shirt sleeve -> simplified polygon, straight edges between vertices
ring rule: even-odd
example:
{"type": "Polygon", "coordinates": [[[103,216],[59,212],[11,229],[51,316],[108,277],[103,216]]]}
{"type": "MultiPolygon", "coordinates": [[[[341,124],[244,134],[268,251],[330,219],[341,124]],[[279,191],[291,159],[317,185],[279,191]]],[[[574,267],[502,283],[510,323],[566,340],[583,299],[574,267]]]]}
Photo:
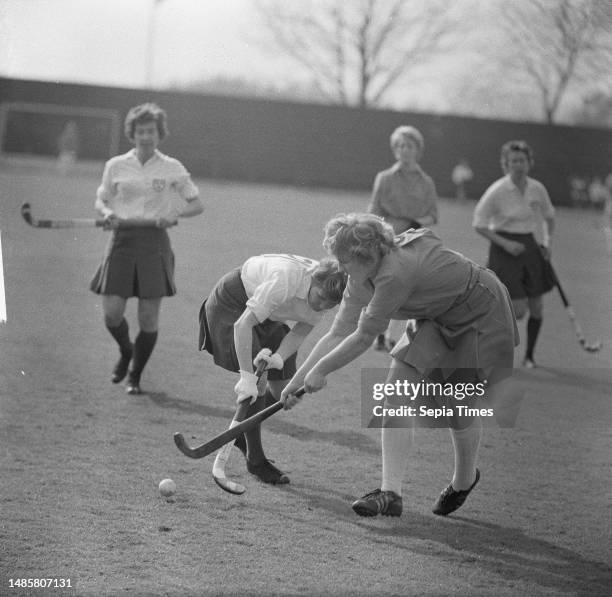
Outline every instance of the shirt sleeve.
{"type": "Polygon", "coordinates": [[[492,217],[494,214],[494,195],[490,187],[484,194],[478,202],[474,210],[472,226],[475,228],[488,228],[492,217]]]}
{"type": "Polygon", "coordinates": [[[427,212],[425,215],[433,217],[433,224],[437,224],[439,220],[437,202],[438,198],[436,190],[434,181],[431,177],[427,177],[426,182],[426,198],[427,212]]]}
{"type": "Polygon", "coordinates": [[[540,191],[540,200],[542,217],[549,219],[554,218],[555,214],[555,209],[553,205],[546,187],[542,184],[539,185],[540,191]]]}
{"type": "Polygon", "coordinates": [[[109,201],[113,197],[112,172],[112,165],[108,161],[105,165],[100,186],[98,188],[96,194],[95,208],[101,211],[104,207],[108,207],[109,201]]]}
{"type": "Polygon", "coordinates": [[[387,329],[390,320],[396,315],[398,311],[407,301],[412,291],[407,281],[414,277],[408,272],[402,272],[402,276],[394,275],[391,271],[377,277],[375,281],[376,286],[373,297],[359,318],[358,328],[366,334],[373,335],[383,333],[387,329]]]}
{"type": "Polygon", "coordinates": [[[176,164],[178,171],[175,182],[177,191],[181,197],[183,199],[188,202],[195,200],[199,195],[199,191],[197,187],[193,182],[191,176],[182,163],[176,161],[176,164]]]}

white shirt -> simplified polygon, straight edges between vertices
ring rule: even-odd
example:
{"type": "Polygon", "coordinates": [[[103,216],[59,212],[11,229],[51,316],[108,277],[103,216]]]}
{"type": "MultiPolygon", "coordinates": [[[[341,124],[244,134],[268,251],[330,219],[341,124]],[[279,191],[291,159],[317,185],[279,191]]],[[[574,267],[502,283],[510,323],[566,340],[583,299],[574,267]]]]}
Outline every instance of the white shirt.
{"type": "Polygon", "coordinates": [[[314,326],[323,318],[323,312],[315,312],[308,304],[307,299],[313,272],[319,262],[304,257],[286,254],[266,254],[249,258],[243,265],[241,271],[241,277],[248,298],[247,305],[260,323],[267,319],[284,322],[290,321],[307,323],[314,326]]]}
{"type": "Polygon", "coordinates": [[[555,211],[547,191],[543,184],[536,180],[528,177],[525,192],[521,193],[514,183],[509,174],[493,183],[485,192],[477,204],[474,212],[473,227],[478,228],[488,228],[492,230],[513,233],[533,233],[538,232],[542,219],[554,218],[555,211]]]}
{"type": "Polygon", "coordinates": [[[127,153],[111,158],[105,165],[101,184],[97,191],[96,209],[100,209],[104,206],[110,209],[120,218],[143,218],[147,219],[166,218],[177,218],[183,208],[185,203],[194,200],[198,197],[198,190],[192,181],[189,173],[179,161],[158,151],[143,165],[138,159],[134,148],[127,153]]]}

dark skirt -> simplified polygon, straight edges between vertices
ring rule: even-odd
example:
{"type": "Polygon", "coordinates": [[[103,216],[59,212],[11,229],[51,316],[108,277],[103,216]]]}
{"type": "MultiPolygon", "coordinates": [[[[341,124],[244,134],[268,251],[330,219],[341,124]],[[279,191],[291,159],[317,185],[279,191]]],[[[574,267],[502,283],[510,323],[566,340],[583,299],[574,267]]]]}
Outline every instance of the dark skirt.
{"type": "Polygon", "coordinates": [[[90,284],[90,289],[97,294],[119,296],[125,298],[133,297],[144,298],[158,298],[177,294],[174,279],[175,260],[166,229],[140,228],[118,229],[113,231],[100,266],[96,272],[90,284]]]}
{"type": "Polygon", "coordinates": [[[500,236],[524,244],[526,249],[523,253],[517,256],[513,256],[494,243],[490,245],[487,267],[494,271],[507,288],[512,299],[534,298],[540,296],[554,288],[555,284],[550,271],[550,265],[543,257],[541,249],[532,234],[521,234],[502,232],[497,232],[500,236]]]}
{"type": "MultiPolygon", "coordinates": [[[[247,297],[240,275],[240,270],[238,267],[221,278],[202,305],[199,314],[199,349],[208,351],[213,357],[216,364],[227,370],[236,372],[240,370],[234,344],[234,325],[246,309],[247,297]]],[[[275,352],[290,329],[286,324],[268,319],[253,328],[252,354],[254,358],[263,347],[275,352]]],[[[272,369],[268,371],[268,380],[288,380],[296,373],[296,352],[285,361],[283,370],[272,369]]]]}

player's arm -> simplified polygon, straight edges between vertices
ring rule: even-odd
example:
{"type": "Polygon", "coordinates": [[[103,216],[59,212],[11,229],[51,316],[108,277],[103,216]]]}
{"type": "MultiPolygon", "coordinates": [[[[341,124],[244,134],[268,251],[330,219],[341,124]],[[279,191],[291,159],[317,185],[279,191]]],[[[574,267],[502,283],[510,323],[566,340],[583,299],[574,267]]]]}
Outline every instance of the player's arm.
{"type": "Polygon", "coordinates": [[[259,323],[254,313],[248,307],[234,324],[234,344],[240,371],[240,380],[234,389],[240,401],[249,397],[253,399],[257,397],[257,380],[253,370],[252,357],[253,327],[259,323]]]}
{"type": "Polygon", "coordinates": [[[377,335],[378,334],[359,328],[343,340],[323,357],[319,359],[306,375],[304,379],[304,385],[307,392],[315,392],[321,389],[325,384],[325,378],[331,373],[345,366],[366,352],[371,346],[377,335]]]}
{"type": "Polygon", "coordinates": [[[185,200],[186,204],[179,214],[179,217],[187,218],[196,216],[204,212],[204,206],[198,194],[185,200]]]}
{"type": "Polygon", "coordinates": [[[373,214],[384,218],[387,214],[386,210],[383,208],[381,198],[384,192],[383,188],[383,177],[380,172],[376,177],[374,182],[371,200],[368,206],[367,211],[373,214]]]}
{"type": "Polygon", "coordinates": [[[426,196],[427,212],[422,216],[415,219],[421,227],[428,227],[437,224],[439,219],[438,217],[437,194],[433,180],[427,180],[426,191],[426,196]]]}
{"type": "Polygon", "coordinates": [[[548,217],[543,220],[544,228],[543,241],[543,245],[547,252],[546,258],[550,258],[551,253],[552,249],[552,240],[555,228],[555,221],[554,217],[548,217]]]}
{"type": "Polygon", "coordinates": [[[547,254],[546,258],[550,257],[552,246],[552,240],[555,228],[555,211],[549,195],[544,185],[541,185],[542,194],[542,208],[543,222],[542,220],[543,232],[542,241],[547,254]]]}
{"type": "Polygon", "coordinates": [[[281,396],[282,401],[288,396],[294,394],[304,384],[304,379],[311,369],[326,355],[332,351],[344,341],[347,336],[334,332],[333,328],[323,336],[317,343],[293,377],[284,389],[281,396]]]}
{"type": "Polygon", "coordinates": [[[109,205],[110,200],[113,196],[111,177],[111,168],[109,162],[105,166],[101,183],[97,190],[94,206],[96,210],[102,217],[107,218],[111,217],[114,213],[112,209],[109,205]]]}
{"type": "Polygon", "coordinates": [[[489,188],[477,203],[474,213],[472,225],[476,232],[511,255],[518,256],[525,250],[525,246],[521,243],[510,240],[505,238],[489,228],[489,224],[496,211],[494,197],[489,188]]]}
{"type": "Polygon", "coordinates": [[[475,231],[487,239],[492,243],[497,245],[510,254],[516,256],[520,255],[525,250],[525,246],[521,243],[507,239],[493,231],[485,227],[475,227],[475,231]]]}
{"type": "Polygon", "coordinates": [[[251,309],[247,308],[234,324],[234,344],[239,366],[241,370],[252,372],[252,354],[253,328],[259,323],[255,315],[251,309]]]}
{"type": "Polygon", "coordinates": [[[297,352],[305,339],[312,330],[314,326],[304,322],[298,322],[293,327],[289,333],[284,337],[276,352],[282,358],[283,362],[292,355],[297,352]]]}

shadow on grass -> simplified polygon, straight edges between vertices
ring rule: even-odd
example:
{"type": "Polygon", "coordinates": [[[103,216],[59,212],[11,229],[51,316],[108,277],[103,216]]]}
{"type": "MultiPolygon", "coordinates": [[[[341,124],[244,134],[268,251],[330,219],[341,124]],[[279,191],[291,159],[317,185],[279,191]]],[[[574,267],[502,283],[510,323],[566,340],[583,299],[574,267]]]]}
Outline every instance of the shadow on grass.
{"type": "Polygon", "coordinates": [[[286,489],[306,500],[309,509],[323,509],[336,516],[343,525],[343,533],[354,535],[356,541],[369,541],[391,549],[402,549],[409,553],[414,553],[462,565],[469,565],[502,577],[510,582],[519,581],[565,594],[573,590],[573,595],[590,597],[610,595],[609,589],[612,584],[612,567],[603,563],[587,559],[577,552],[554,544],[548,541],[528,536],[523,530],[456,515],[441,517],[416,513],[405,509],[401,518],[361,518],[352,512],[350,505],[354,497],[327,488],[319,490],[311,487],[297,487],[286,489]]]}
{"type": "MultiPolygon", "coordinates": [[[[316,430],[288,421],[285,417],[281,420],[270,418],[263,423],[270,432],[287,436],[304,441],[335,443],[341,446],[372,454],[378,454],[379,448],[375,440],[358,431],[344,430],[334,430],[326,431],[316,430]]],[[[153,403],[162,408],[175,410],[192,414],[197,414],[203,417],[222,418],[228,425],[234,414],[233,410],[222,407],[200,404],[170,396],[164,392],[143,392],[142,396],[147,396],[153,403]]],[[[282,416],[282,410],[276,416],[282,416]]]]}

